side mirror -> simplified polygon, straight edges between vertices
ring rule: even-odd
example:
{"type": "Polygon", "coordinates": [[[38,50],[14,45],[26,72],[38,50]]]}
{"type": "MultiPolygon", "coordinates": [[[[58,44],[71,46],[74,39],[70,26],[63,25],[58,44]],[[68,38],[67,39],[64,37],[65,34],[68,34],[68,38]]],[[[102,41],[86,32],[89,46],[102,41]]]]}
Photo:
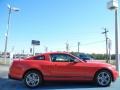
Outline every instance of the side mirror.
{"type": "Polygon", "coordinates": [[[81,61],[77,60],[79,59],[75,59],[74,62],[76,62],[76,63],[81,61]]]}
{"type": "Polygon", "coordinates": [[[77,59],[73,60],[71,58],[70,62],[75,63],[79,62],[78,61],[77,59]]]}

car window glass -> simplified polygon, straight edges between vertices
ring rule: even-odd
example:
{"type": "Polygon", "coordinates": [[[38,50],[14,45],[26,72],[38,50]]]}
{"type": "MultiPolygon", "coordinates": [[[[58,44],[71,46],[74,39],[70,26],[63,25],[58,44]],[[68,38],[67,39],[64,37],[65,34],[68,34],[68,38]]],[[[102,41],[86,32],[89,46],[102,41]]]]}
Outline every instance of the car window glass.
{"type": "Polygon", "coordinates": [[[45,56],[43,54],[42,56],[38,56],[34,57],[34,60],[45,60],[45,56]]]}
{"type": "Polygon", "coordinates": [[[51,56],[51,60],[54,62],[69,62],[69,60],[68,55],[64,54],[52,54],[51,56]]]}
{"type": "Polygon", "coordinates": [[[72,56],[68,55],[67,56],[69,60],[70,61],[74,61],[76,58],[72,56]]]}
{"type": "Polygon", "coordinates": [[[74,61],[76,58],[72,56],[65,54],[52,54],[51,56],[51,60],[54,62],[67,62],[74,61]]]}

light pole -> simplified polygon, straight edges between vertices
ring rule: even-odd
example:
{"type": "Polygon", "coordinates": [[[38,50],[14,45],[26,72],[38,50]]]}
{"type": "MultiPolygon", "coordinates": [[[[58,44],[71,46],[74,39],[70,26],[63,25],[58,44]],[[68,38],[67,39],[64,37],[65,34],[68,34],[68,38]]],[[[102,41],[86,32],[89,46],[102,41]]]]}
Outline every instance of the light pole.
{"type": "Polygon", "coordinates": [[[48,52],[48,48],[49,47],[45,46],[45,52],[48,52]]]}
{"type": "Polygon", "coordinates": [[[69,52],[69,44],[67,40],[66,45],[66,52],[69,52]]]}
{"type": "Polygon", "coordinates": [[[108,38],[108,49],[109,61],[108,60],[109,64],[111,60],[111,48],[112,42],[110,38],[108,38]]]}
{"type": "Polygon", "coordinates": [[[80,42],[78,42],[78,53],[81,51],[79,50],[80,48],[80,42]]]}
{"type": "Polygon", "coordinates": [[[10,24],[10,20],[11,12],[14,11],[16,12],[20,10],[19,8],[11,7],[8,3],[7,8],[8,6],[8,15],[7,28],[7,32],[5,34],[5,43],[4,54],[4,58],[6,64],[7,51],[8,38],[9,30],[10,24]]]}
{"type": "Polygon", "coordinates": [[[108,64],[108,37],[107,33],[110,32],[105,28],[104,27],[104,32],[101,33],[104,34],[105,34],[106,44],[106,61],[108,64]]]}
{"type": "Polygon", "coordinates": [[[120,76],[120,64],[119,66],[120,63],[119,58],[120,60],[119,55],[119,42],[118,44],[119,40],[119,39],[118,35],[119,37],[118,33],[119,34],[118,28],[118,0],[112,0],[109,2],[108,2],[107,6],[108,4],[108,9],[116,11],[115,12],[115,54],[116,64],[116,68],[119,73],[120,76]]]}

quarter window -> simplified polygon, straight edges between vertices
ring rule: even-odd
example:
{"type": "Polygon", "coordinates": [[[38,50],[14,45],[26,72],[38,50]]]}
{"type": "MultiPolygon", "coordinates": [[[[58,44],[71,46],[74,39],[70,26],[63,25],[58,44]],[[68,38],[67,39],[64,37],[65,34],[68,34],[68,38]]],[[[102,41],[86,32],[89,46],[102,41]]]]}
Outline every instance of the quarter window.
{"type": "Polygon", "coordinates": [[[45,56],[43,54],[42,56],[38,56],[34,57],[34,60],[45,60],[45,56]]]}

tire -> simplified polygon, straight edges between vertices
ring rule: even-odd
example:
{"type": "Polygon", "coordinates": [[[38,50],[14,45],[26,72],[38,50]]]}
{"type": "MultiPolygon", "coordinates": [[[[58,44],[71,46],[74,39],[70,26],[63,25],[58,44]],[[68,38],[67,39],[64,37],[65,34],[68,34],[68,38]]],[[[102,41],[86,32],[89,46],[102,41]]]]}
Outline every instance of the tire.
{"type": "Polygon", "coordinates": [[[112,76],[110,72],[106,70],[102,70],[98,72],[95,77],[95,81],[98,86],[105,87],[110,86],[110,85],[112,81],[112,76]]]}
{"type": "Polygon", "coordinates": [[[35,88],[41,85],[43,81],[42,75],[37,71],[30,71],[26,73],[24,77],[24,82],[27,87],[31,88],[35,88]]]}

